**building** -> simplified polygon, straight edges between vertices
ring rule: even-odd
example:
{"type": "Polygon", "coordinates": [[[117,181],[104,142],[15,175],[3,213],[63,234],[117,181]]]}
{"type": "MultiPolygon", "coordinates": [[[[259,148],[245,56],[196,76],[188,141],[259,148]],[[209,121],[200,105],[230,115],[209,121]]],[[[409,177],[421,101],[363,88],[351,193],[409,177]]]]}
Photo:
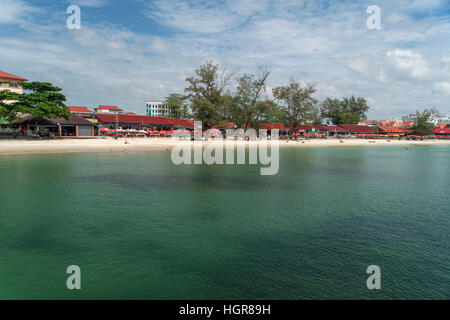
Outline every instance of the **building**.
{"type": "Polygon", "coordinates": [[[91,117],[91,121],[100,125],[104,128],[113,129],[135,129],[139,130],[154,129],[164,129],[164,130],[173,128],[174,126],[169,119],[162,117],[155,117],[134,115],[116,114],[98,113],[94,113],[91,117]]]}
{"type": "Polygon", "coordinates": [[[61,118],[47,119],[49,118],[28,116],[13,122],[10,124],[24,133],[28,131],[38,133],[41,137],[44,136],[51,137],[49,136],[88,137],[98,135],[98,128],[88,120],[78,115],[71,115],[69,119],[61,118]]]}
{"type": "MultiPolygon", "coordinates": [[[[430,123],[436,126],[439,124],[450,124],[450,116],[437,116],[433,114],[432,114],[429,120],[430,123]]],[[[412,114],[402,117],[403,121],[406,121],[415,122],[417,118],[417,115],[415,114],[412,114]]]]}
{"type": "Polygon", "coordinates": [[[84,118],[90,118],[93,113],[93,112],[86,107],[72,106],[68,106],[69,112],[72,114],[80,116],[84,118]]]}
{"type": "Polygon", "coordinates": [[[0,70],[0,82],[9,82],[7,83],[1,83],[0,86],[0,91],[7,90],[20,94],[23,94],[23,89],[21,83],[25,81],[27,81],[27,79],[11,74],[4,72],[0,70]]]}
{"type": "Polygon", "coordinates": [[[371,134],[376,133],[376,130],[372,127],[365,125],[340,125],[338,126],[346,130],[348,133],[353,134],[371,134]]]}
{"type": "Polygon", "coordinates": [[[146,113],[144,113],[148,116],[158,116],[165,117],[169,116],[170,111],[168,105],[161,101],[153,101],[150,100],[146,101],[146,113]]]}
{"type": "Polygon", "coordinates": [[[409,134],[411,133],[411,130],[404,128],[393,126],[378,126],[379,132],[381,133],[392,134],[396,134],[400,135],[409,134]]]}
{"type": "Polygon", "coordinates": [[[119,114],[123,112],[124,111],[116,106],[112,106],[100,105],[99,107],[94,109],[96,113],[102,113],[115,114],[119,114]]]}

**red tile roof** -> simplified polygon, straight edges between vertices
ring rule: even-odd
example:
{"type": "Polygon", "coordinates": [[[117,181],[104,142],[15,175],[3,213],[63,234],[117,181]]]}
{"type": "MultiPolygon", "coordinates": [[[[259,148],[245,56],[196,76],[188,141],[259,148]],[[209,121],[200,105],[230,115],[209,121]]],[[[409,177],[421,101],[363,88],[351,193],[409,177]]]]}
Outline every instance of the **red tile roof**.
{"type": "Polygon", "coordinates": [[[107,110],[122,111],[122,109],[121,109],[116,106],[112,106],[100,105],[99,107],[94,110],[107,110]]]}
{"type": "Polygon", "coordinates": [[[450,128],[445,128],[441,129],[437,129],[433,132],[436,134],[450,134],[450,128]]]}
{"type": "Polygon", "coordinates": [[[410,121],[402,121],[398,122],[399,126],[406,127],[410,127],[412,126],[414,122],[410,121]]]}
{"type": "Polygon", "coordinates": [[[116,123],[116,122],[124,124],[138,124],[153,125],[172,126],[171,122],[167,119],[163,117],[156,117],[144,116],[134,115],[114,114],[96,113],[95,116],[99,119],[100,123],[116,123]]]}
{"type": "Polygon", "coordinates": [[[14,80],[23,81],[27,81],[27,79],[11,74],[4,72],[0,70],[0,78],[4,78],[14,80]]]}
{"type": "Polygon", "coordinates": [[[318,125],[312,125],[312,129],[313,128],[320,131],[337,132],[347,132],[347,130],[338,126],[334,126],[318,125]]]}
{"type": "Polygon", "coordinates": [[[93,112],[86,107],[70,106],[68,106],[70,112],[77,113],[91,113],[93,112]]]}
{"type": "Polygon", "coordinates": [[[411,130],[407,129],[408,128],[404,128],[389,126],[378,126],[378,127],[382,134],[383,133],[411,133],[411,130]]]}
{"type": "Polygon", "coordinates": [[[437,127],[441,128],[445,128],[450,124],[443,123],[439,123],[438,122],[437,127]]]}
{"type": "Polygon", "coordinates": [[[262,124],[261,127],[262,129],[271,130],[280,130],[289,129],[283,124],[262,124]]]}
{"type": "Polygon", "coordinates": [[[388,126],[378,126],[378,127],[381,132],[390,133],[404,133],[403,129],[398,127],[388,126]]]}
{"type": "Polygon", "coordinates": [[[194,121],[189,120],[177,119],[167,119],[170,123],[172,125],[175,127],[179,127],[192,128],[194,127],[194,121]]]}
{"type": "Polygon", "coordinates": [[[363,125],[341,125],[338,127],[340,127],[352,133],[376,133],[375,129],[371,127],[363,125]]]}

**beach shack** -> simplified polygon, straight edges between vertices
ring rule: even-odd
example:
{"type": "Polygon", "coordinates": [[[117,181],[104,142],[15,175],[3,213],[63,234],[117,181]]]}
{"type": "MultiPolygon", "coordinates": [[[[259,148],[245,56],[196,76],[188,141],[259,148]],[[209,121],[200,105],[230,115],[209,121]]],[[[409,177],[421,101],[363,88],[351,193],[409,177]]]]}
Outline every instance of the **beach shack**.
{"type": "Polygon", "coordinates": [[[28,116],[11,123],[12,128],[17,128],[20,136],[38,135],[42,137],[54,137],[58,136],[63,137],[89,137],[98,135],[98,129],[96,125],[82,117],[77,115],[71,115],[69,119],[61,118],[50,118],[28,116]]]}

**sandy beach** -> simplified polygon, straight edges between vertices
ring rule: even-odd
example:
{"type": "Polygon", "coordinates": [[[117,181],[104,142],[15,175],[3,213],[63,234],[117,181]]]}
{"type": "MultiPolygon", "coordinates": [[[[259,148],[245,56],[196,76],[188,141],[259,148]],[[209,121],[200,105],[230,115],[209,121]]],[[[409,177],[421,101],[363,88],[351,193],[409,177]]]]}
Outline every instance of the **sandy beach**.
{"type": "MultiPolygon", "coordinates": [[[[11,154],[55,153],[78,152],[120,152],[143,151],[152,151],[171,150],[179,141],[168,139],[160,139],[142,138],[128,139],[128,144],[122,139],[117,140],[110,138],[99,138],[97,139],[74,139],[52,140],[0,140],[0,155],[11,154]]],[[[393,141],[381,140],[351,139],[343,140],[343,143],[336,139],[316,139],[318,140],[295,141],[279,141],[280,147],[296,147],[300,148],[307,147],[338,147],[361,146],[414,146],[437,145],[450,145],[450,140],[442,141],[434,141],[430,140],[420,141],[405,141],[391,140],[393,141]]],[[[237,142],[240,144],[257,144],[257,142],[237,142]]],[[[203,142],[204,148],[215,141],[203,142]]],[[[189,144],[192,142],[183,142],[189,144]]]]}

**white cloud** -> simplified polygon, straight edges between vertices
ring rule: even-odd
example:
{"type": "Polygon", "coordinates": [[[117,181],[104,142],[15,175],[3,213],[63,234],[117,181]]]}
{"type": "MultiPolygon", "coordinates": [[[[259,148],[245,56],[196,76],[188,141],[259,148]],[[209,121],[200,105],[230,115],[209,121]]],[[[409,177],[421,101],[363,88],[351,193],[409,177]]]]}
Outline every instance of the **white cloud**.
{"type": "Polygon", "coordinates": [[[204,34],[222,32],[233,28],[243,21],[240,16],[233,13],[226,9],[226,5],[222,4],[215,6],[211,6],[205,1],[186,1],[176,0],[172,1],[158,0],[153,2],[147,15],[156,21],[169,27],[178,29],[185,32],[206,33],[204,34]]]}
{"type": "Polygon", "coordinates": [[[422,79],[429,76],[430,72],[426,61],[421,54],[412,52],[413,51],[407,50],[395,49],[397,50],[387,52],[387,57],[391,60],[393,67],[403,75],[406,75],[416,79],[422,79]]]}
{"type": "Polygon", "coordinates": [[[28,5],[20,0],[10,1],[12,0],[0,0],[0,24],[16,24],[27,14],[33,11],[33,8],[28,5]]]}
{"type": "Polygon", "coordinates": [[[408,7],[408,8],[413,9],[427,9],[439,6],[444,4],[446,0],[414,0],[408,7]]]}
{"type": "Polygon", "coordinates": [[[435,86],[436,90],[437,90],[442,93],[448,95],[450,95],[450,82],[442,82],[440,83],[436,83],[435,86]]]}

